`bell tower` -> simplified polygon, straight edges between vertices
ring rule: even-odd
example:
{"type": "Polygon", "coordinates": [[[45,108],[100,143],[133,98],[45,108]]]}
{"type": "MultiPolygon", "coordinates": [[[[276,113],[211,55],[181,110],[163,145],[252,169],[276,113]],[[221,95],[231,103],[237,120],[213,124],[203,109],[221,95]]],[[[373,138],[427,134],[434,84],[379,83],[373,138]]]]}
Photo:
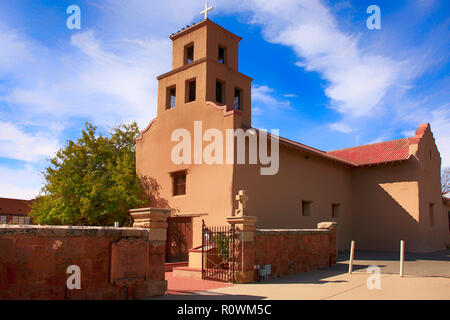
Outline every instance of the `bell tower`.
{"type": "Polygon", "coordinates": [[[232,111],[240,120],[237,124],[251,126],[251,85],[252,79],[238,71],[238,51],[241,38],[206,18],[205,20],[187,27],[171,35],[170,38],[173,42],[172,65],[172,70],[157,77],[158,81],[158,117],[166,112],[173,112],[174,116],[180,109],[195,108],[209,108],[213,105],[224,108],[226,112],[232,111]]]}

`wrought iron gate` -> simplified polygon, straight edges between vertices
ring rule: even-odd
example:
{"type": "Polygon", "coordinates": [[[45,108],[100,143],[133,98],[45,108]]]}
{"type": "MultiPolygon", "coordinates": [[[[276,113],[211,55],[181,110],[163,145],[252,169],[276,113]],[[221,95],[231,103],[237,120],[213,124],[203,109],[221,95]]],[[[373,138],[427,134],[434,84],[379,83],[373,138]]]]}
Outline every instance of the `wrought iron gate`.
{"type": "Polygon", "coordinates": [[[202,220],[202,279],[212,280],[226,282],[230,282],[234,283],[236,270],[238,270],[241,253],[241,243],[238,237],[238,230],[233,225],[229,226],[207,227],[202,220]]]}

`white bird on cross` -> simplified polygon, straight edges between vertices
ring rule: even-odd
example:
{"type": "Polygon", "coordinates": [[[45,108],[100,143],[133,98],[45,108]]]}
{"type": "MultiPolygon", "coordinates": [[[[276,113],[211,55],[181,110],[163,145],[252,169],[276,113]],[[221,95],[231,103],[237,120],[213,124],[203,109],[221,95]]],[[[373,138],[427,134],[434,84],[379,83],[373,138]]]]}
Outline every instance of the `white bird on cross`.
{"type": "Polygon", "coordinates": [[[214,7],[210,6],[212,7],[208,7],[208,2],[206,2],[205,5],[205,10],[201,11],[200,14],[203,15],[204,15],[204,20],[207,20],[208,18],[208,12],[214,9],[214,7]]]}

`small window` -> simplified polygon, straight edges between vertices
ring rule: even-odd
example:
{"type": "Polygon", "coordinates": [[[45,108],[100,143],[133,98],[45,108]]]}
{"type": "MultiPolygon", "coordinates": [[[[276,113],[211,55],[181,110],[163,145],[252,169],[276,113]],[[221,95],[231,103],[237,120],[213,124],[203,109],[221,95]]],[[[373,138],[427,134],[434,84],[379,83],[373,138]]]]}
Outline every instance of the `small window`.
{"type": "Polygon", "coordinates": [[[29,225],[30,223],[30,217],[25,217],[24,220],[24,224],[29,225]]]}
{"type": "Polygon", "coordinates": [[[235,87],[234,94],[234,108],[237,110],[242,110],[242,91],[240,89],[236,88],[235,87]]]}
{"type": "Polygon", "coordinates": [[[219,46],[218,53],[218,59],[219,63],[224,64],[226,63],[226,48],[222,46],[219,46]]]}
{"type": "Polygon", "coordinates": [[[309,216],[311,215],[311,211],[312,203],[311,201],[302,201],[302,216],[309,216]]]}
{"type": "Polygon", "coordinates": [[[194,45],[192,44],[190,44],[185,47],[185,64],[189,64],[193,62],[194,60],[194,45]]]}
{"type": "Polygon", "coordinates": [[[216,102],[223,104],[224,104],[224,96],[223,89],[224,87],[223,82],[222,82],[218,80],[216,82],[216,102]]]}
{"type": "Polygon", "coordinates": [[[429,219],[430,227],[434,228],[434,205],[435,204],[431,203],[429,205],[429,219]]]}
{"type": "Polygon", "coordinates": [[[172,174],[173,184],[173,195],[176,196],[181,195],[185,195],[186,193],[186,173],[184,170],[183,172],[179,172],[175,173],[172,174]]]}
{"type": "Polygon", "coordinates": [[[167,88],[166,108],[167,109],[171,109],[175,107],[176,103],[176,87],[175,86],[167,88]]]}
{"type": "Polygon", "coordinates": [[[332,204],[332,218],[338,218],[339,216],[340,204],[332,204]]]}
{"type": "Polygon", "coordinates": [[[7,216],[5,215],[1,215],[0,218],[0,224],[6,224],[7,222],[7,216]]]}
{"type": "Polygon", "coordinates": [[[190,80],[189,79],[186,83],[186,103],[195,101],[196,99],[196,80],[194,79],[190,80]]]}

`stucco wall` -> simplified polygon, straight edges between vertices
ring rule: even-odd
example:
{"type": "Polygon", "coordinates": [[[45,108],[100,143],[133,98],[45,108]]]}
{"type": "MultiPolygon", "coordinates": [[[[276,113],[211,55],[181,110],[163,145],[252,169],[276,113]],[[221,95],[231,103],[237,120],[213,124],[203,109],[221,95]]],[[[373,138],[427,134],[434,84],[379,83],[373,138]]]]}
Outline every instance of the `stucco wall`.
{"type": "MultiPolygon", "coordinates": [[[[225,217],[230,215],[232,211],[232,165],[201,165],[193,163],[194,141],[194,121],[202,120],[203,132],[209,128],[220,129],[225,137],[225,128],[233,127],[233,116],[224,116],[224,111],[198,102],[193,102],[161,113],[156,120],[147,131],[143,133],[143,139],[136,139],[136,163],[138,175],[154,177],[161,186],[160,196],[167,201],[170,208],[176,210],[178,214],[206,214],[193,219],[194,246],[201,242],[201,219],[205,219],[209,225],[225,225],[225,217]],[[172,148],[179,142],[171,142],[171,133],[178,128],[184,128],[190,132],[192,149],[191,164],[174,164],[171,158],[172,148]],[[171,172],[187,170],[186,181],[186,195],[173,196],[171,172]]],[[[204,147],[210,142],[203,142],[204,147]]]]}
{"type": "Polygon", "coordinates": [[[419,184],[419,200],[420,214],[419,218],[420,226],[420,239],[422,243],[422,251],[429,251],[444,250],[446,247],[446,242],[449,242],[448,218],[448,214],[445,214],[441,193],[440,175],[441,173],[441,158],[430,129],[427,127],[414,155],[418,158],[419,184]],[[433,211],[434,223],[431,225],[430,208],[430,204],[433,204],[433,211]]]}
{"type": "Polygon", "coordinates": [[[398,251],[400,240],[405,240],[407,244],[406,251],[419,251],[421,247],[418,236],[419,228],[419,203],[418,196],[419,192],[417,178],[417,162],[414,158],[405,162],[394,164],[388,164],[358,168],[353,171],[352,176],[353,218],[353,237],[356,242],[356,250],[375,250],[398,251]]]}
{"type": "MultiPolygon", "coordinates": [[[[320,221],[332,221],[338,223],[338,244],[340,251],[348,248],[351,239],[352,219],[352,204],[350,168],[338,163],[322,159],[310,154],[280,145],[280,161],[279,172],[275,175],[260,175],[260,165],[236,165],[233,177],[233,194],[237,194],[238,190],[242,189],[246,190],[248,197],[248,215],[258,216],[257,228],[314,228],[320,221]],[[301,204],[303,200],[312,201],[312,211],[310,216],[302,216],[301,204]],[[340,204],[338,218],[332,218],[332,204],[340,204]]],[[[235,209],[238,203],[234,203],[235,209]]]]}

